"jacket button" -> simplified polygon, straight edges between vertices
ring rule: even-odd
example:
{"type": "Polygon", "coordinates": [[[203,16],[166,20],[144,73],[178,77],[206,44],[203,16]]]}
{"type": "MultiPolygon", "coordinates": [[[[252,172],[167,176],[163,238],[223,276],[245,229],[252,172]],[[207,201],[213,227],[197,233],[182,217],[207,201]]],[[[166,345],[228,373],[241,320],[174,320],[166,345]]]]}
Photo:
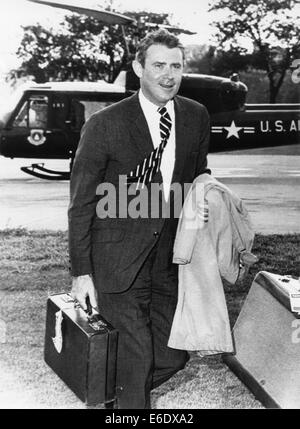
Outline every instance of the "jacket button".
{"type": "Polygon", "coordinates": [[[154,237],[158,237],[159,236],[159,232],[156,231],[153,233],[154,237]]]}

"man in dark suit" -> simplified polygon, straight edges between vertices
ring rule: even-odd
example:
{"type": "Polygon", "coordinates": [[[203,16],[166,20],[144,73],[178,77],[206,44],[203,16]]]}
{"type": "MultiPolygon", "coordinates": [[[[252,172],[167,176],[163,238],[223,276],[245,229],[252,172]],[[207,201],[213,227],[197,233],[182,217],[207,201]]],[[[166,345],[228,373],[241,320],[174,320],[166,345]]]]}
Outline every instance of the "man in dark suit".
{"type": "MultiPolygon", "coordinates": [[[[74,162],[71,180],[71,200],[69,210],[69,248],[73,280],[72,295],[85,307],[85,298],[89,296],[92,306],[99,306],[100,312],[119,332],[117,372],[117,395],[119,408],[150,408],[150,390],[158,386],[184,367],[189,357],[185,351],[168,348],[167,343],[177,300],[177,266],[172,263],[172,252],[178,220],[173,206],[175,199],[171,190],[176,182],[181,188],[186,183],[192,183],[197,175],[207,172],[207,154],[209,142],[209,118],[205,107],[195,102],[176,95],[180,85],[183,71],[184,51],[177,38],[163,29],[146,36],[139,45],[133,68],[140,80],[141,89],[134,95],[95,114],[85,124],[74,162]],[[129,195],[125,204],[120,196],[123,189],[120,177],[134,179],[145,184],[142,188],[147,196],[139,202],[145,205],[143,215],[136,217],[137,206],[134,202],[135,195],[129,195]],[[161,208],[164,204],[170,208],[170,215],[167,219],[162,210],[154,215],[151,211],[154,205],[161,208]],[[158,201],[151,197],[151,185],[161,185],[158,201]],[[100,189],[102,184],[109,184],[113,190],[108,198],[100,189]],[[157,155],[159,163],[153,167],[151,163],[157,155]],[[103,200],[112,207],[106,209],[103,200]],[[124,217],[124,203],[128,213],[124,217]]],[[[139,186],[137,192],[143,192],[139,186]]]]}

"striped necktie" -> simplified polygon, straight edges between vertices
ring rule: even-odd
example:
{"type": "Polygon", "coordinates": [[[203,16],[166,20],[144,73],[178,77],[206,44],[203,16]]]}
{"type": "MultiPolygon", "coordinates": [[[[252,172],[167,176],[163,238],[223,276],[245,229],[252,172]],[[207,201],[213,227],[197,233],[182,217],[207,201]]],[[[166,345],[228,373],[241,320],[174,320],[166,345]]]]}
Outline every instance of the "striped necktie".
{"type": "Polygon", "coordinates": [[[166,146],[171,131],[172,123],[171,119],[166,108],[167,107],[161,107],[157,110],[160,114],[160,122],[159,124],[161,141],[160,145],[155,149],[133,170],[130,173],[127,177],[127,185],[131,185],[133,183],[137,183],[137,189],[141,185],[143,189],[143,186],[151,182],[154,175],[159,171],[161,163],[163,152],[166,146]]]}

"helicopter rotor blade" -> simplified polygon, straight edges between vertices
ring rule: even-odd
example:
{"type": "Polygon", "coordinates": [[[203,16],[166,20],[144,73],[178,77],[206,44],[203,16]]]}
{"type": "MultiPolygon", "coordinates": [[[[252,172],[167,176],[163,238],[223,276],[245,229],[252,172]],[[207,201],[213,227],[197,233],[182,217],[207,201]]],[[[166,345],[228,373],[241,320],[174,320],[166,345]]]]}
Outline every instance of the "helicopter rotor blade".
{"type": "Polygon", "coordinates": [[[133,18],[128,17],[128,16],[113,12],[102,9],[98,7],[85,7],[79,6],[74,3],[70,2],[59,2],[61,3],[51,1],[41,0],[28,0],[28,1],[39,4],[67,10],[81,14],[84,14],[94,18],[106,24],[110,24],[115,25],[115,24],[128,25],[137,23],[133,18]]]}
{"type": "Polygon", "coordinates": [[[192,32],[192,31],[180,28],[175,26],[164,24],[159,24],[148,22],[150,23],[145,23],[146,28],[147,27],[154,28],[162,28],[167,30],[170,32],[177,32],[185,34],[190,35],[196,34],[196,32],[192,32]]]}
{"type": "MultiPolygon", "coordinates": [[[[110,24],[114,25],[117,24],[124,25],[137,24],[137,21],[133,18],[129,17],[125,15],[110,11],[105,10],[95,6],[86,7],[80,6],[74,2],[57,2],[45,0],[26,0],[33,3],[50,6],[56,8],[64,9],[81,14],[86,14],[84,15],[90,16],[106,24],[110,24]]],[[[197,33],[184,29],[174,26],[162,24],[158,24],[149,22],[144,25],[150,28],[164,28],[171,32],[177,32],[190,35],[197,33]]],[[[85,1],[85,5],[89,2],[85,1]]]]}

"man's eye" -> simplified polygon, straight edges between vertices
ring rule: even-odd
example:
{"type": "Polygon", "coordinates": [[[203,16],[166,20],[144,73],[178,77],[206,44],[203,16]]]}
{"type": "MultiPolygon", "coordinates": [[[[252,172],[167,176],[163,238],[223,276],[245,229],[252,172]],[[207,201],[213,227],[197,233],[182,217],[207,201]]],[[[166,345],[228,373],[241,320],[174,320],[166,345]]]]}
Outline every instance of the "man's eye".
{"type": "Polygon", "coordinates": [[[176,64],[175,63],[174,68],[179,70],[180,68],[181,70],[181,65],[180,64],[176,64]]]}
{"type": "Polygon", "coordinates": [[[163,68],[163,64],[155,64],[155,68],[158,69],[162,69],[163,68]]]}

